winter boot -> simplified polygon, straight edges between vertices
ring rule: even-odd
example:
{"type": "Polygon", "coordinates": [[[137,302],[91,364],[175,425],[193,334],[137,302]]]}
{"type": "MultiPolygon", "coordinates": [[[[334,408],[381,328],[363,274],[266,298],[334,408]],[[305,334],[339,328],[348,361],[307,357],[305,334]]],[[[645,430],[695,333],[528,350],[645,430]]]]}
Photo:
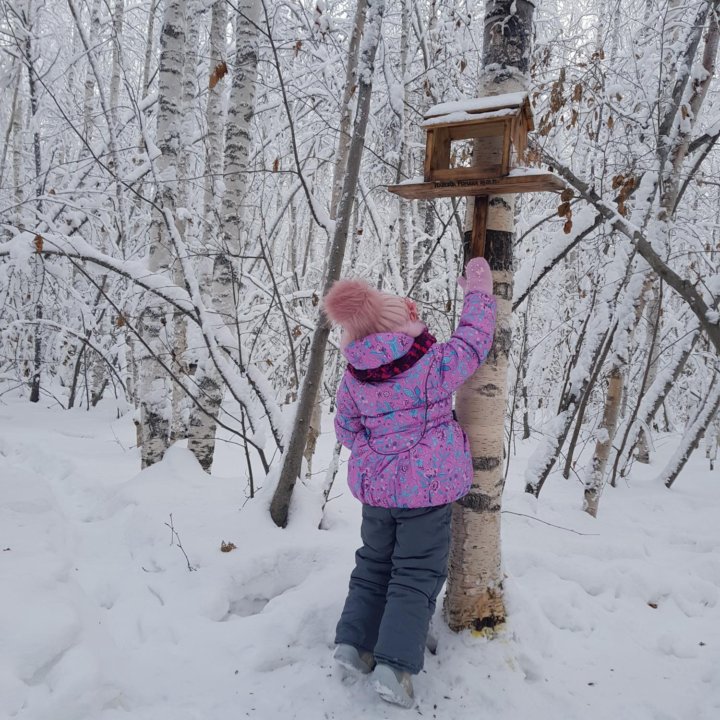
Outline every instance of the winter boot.
{"type": "Polygon", "coordinates": [[[411,708],[414,703],[414,692],[410,674],[401,670],[397,670],[385,664],[379,663],[374,670],[372,678],[374,688],[383,700],[406,708],[411,708]]]}
{"type": "Polygon", "coordinates": [[[372,654],[368,651],[360,651],[352,645],[346,644],[339,644],[336,649],[334,654],[334,658],[337,663],[347,671],[353,674],[359,673],[364,674],[369,674],[375,666],[375,660],[372,654]]]}

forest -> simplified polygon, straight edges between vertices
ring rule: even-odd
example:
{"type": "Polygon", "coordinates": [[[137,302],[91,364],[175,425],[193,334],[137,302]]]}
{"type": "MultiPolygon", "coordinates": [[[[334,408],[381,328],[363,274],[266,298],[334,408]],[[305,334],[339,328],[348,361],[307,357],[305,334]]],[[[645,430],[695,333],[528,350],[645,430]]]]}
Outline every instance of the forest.
{"type": "MultiPolygon", "coordinates": [[[[127,507],[157,502],[156,524],[175,562],[184,529],[158,498],[190,477],[186,513],[195,502],[229,502],[251,516],[244,546],[232,549],[250,564],[232,580],[270,568],[312,533],[340,526],[345,548],[354,547],[357,521],[344,504],[347,455],[332,433],[336,393],[346,368],[339,336],[322,311],[322,299],[340,276],[362,278],[379,290],[412,299],[433,334],[445,341],[457,325],[463,296],[456,283],[467,261],[474,216],[472,195],[406,199],[387,187],[424,181],[428,119],[445,102],[463,110],[474,99],[521,93],[533,117],[525,148],[515,148],[511,163],[521,172],[553,174],[556,190],[489,196],[485,253],[493,273],[498,319],[491,358],[458,393],[456,409],[476,459],[473,490],[453,513],[453,538],[440,644],[459,642],[449,631],[489,632],[532,604],[508,575],[519,549],[499,527],[548,510],[551,523],[624,537],[619,518],[655,528],[654,510],[676,517],[681,537],[692,536],[695,514],[718,509],[716,458],[720,436],[720,1],[706,0],[0,0],[0,461],[14,464],[0,470],[0,494],[13,499],[28,467],[40,479],[46,468],[88,457],[95,476],[115,462],[133,483],[127,507]],[[90,449],[64,450],[59,429],[78,426],[86,433],[117,431],[123,454],[103,465],[90,449]],[[143,477],[160,484],[156,494],[143,495],[143,477]],[[637,498],[638,486],[658,493],[637,498]]],[[[715,554],[701,574],[713,589],[699,589],[698,607],[714,609],[720,597],[720,536],[698,521],[715,554]]],[[[711,718],[720,705],[709,669],[699,710],[654,715],[645,704],[632,718],[711,718]]],[[[469,139],[451,144],[452,167],[478,168],[492,149],[487,141],[469,139]]],[[[231,522],[203,528],[199,518],[217,517],[206,509],[184,527],[198,543],[230,540],[231,522]]],[[[93,694],[84,711],[69,702],[65,717],[113,717],[127,706],[93,694]]],[[[253,616],[284,587],[227,600],[227,613],[253,616]]],[[[642,594],[643,606],[675,594],[691,580],[677,578],[642,594]]],[[[24,686],[47,682],[43,673],[5,681],[9,698],[26,698],[24,686]]],[[[547,659],[528,650],[518,661],[526,678],[542,672],[547,659]]],[[[12,718],[23,706],[39,718],[50,698],[37,696],[6,708],[12,718]]],[[[569,707],[547,700],[547,716],[573,717],[569,707]]],[[[538,523],[523,526],[522,547],[531,547],[538,523]]],[[[89,477],[71,490],[84,498],[93,488],[89,477]]],[[[259,718],[280,716],[267,697],[259,718]]],[[[507,705],[497,717],[516,717],[522,706],[507,705]]],[[[303,546],[312,557],[333,540],[303,546]]],[[[183,563],[178,572],[195,569],[190,549],[183,563]]],[[[441,717],[465,718],[457,707],[441,717]]]]}

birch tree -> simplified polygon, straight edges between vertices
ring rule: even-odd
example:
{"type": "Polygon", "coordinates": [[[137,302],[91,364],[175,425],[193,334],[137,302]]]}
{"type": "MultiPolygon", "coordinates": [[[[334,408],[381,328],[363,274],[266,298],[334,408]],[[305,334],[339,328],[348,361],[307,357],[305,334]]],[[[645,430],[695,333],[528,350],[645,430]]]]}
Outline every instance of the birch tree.
{"type": "MultiPolygon", "coordinates": [[[[466,628],[478,630],[491,629],[503,623],[506,618],[502,592],[502,571],[500,545],[500,512],[504,484],[503,457],[506,408],[508,395],[507,376],[511,337],[510,322],[513,286],[514,196],[492,196],[489,201],[485,247],[485,256],[493,273],[494,293],[497,299],[497,324],[492,348],[485,362],[457,393],[456,407],[459,419],[469,439],[473,461],[474,477],[470,492],[454,505],[448,583],[444,609],[449,626],[456,631],[466,628]]],[[[529,0],[493,0],[486,5],[483,57],[484,70],[480,80],[481,95],[492,95],[527,89],[534,6],[529,0]]],[[[489,143],[476,145],[474,150],[477,160],[481,160],[481,153],[499,151],[489,143]]],[[[473,205],[468,201],[468,217],[472,219],[473,205]]]]}
{"type": "MultiPolygon", "coordinates": [[[[258,22],[260,18],[261,0],[247,0],[238,5],[238,11],[235,21],[235,59],[225,132],[224,164],[225,190],[223,197],[218,241],[214,242],[210,233],[206,237],[207,248],[214,254],[211,283],[213,303],[219,322],[231,326],[236,313],[241,289],[238,282],[241,257],[248,243],[248,229],[244,222],[244,209],[247,194],[249,161],[252,139],[250,130],[253,117],[254,97],[257,80],[258,46],[258,22]]],[[[204,469],[209,471],[213,460],[217,425],[216,420],[223,398],[223,384],[212,363],[207,361],[199,369],[198,384],[203,395],[204,413],[195,412],[191,421],[192,434],[188,445],[204,469]]],[[[213,19],[215,32],[224,33],[221,11],[217,9],[213,19]]],[[[208,113],[217,111],[217,103],[212,97],[213,87],[208,102],[208,113]]],[[[220,74],[222,60],[217,56],[212,73],[220,74]]],[[[215,132],[215,121],[210,119],[207,126],[215,132]]],[[[207,155],[211,165],[216,159],[215,155],[207,155]]],[[[220,37],[215,36],[213,40],[216,46],[220,43],[220,37]]],[[[206,213],[210,203],[206,193],[206,213]]]]}
{"type": "MultiPolygon", "coordinates": [[[[178,180],[176,173],[180,148],[180,127],[186,8],[186,0],[168,0],[164,12],[160,43],[161,48],[158,75],[157,141],[160,154],[155,163],[156,201],[157,207],[151,228],[148,262],[149,270],[154,273],[169,273],[173,260],[172,246],[163,210],[168,210],[172,215],[176,208],[178,180]]],[[[162,459],[170,441],[170,429],[172,417],[172,387],[168,377],[158,363],[158,358],[165,356],[172,343],[171,320],[168,306],[155,297],[151,297],[143,310],[141,329],[146,348],[141,357],[140,401],[142,434],[142,466],[147,467],[162,459]]]]}

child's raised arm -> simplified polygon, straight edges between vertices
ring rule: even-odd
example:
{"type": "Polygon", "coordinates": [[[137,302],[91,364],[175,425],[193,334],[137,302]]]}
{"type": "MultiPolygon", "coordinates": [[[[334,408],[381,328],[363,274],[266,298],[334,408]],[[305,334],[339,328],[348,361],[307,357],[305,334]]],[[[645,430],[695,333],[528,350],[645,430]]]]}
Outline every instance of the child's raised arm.
{"type": "Polygon", "coordinates": [[[483,258],[474,258],[468,264],[466,270],[466,278],[460,278],[458,282],[465,291],[464,305],[457,328],[448,342],[439,344],[436,351],[440,360],[439,366],[440,382],[441,388],[449,393],[453,392],[469,378],[486,358],[493,341],[496,317],[496,302],[492,294],[492,278],[490,268],[483,258]]]}

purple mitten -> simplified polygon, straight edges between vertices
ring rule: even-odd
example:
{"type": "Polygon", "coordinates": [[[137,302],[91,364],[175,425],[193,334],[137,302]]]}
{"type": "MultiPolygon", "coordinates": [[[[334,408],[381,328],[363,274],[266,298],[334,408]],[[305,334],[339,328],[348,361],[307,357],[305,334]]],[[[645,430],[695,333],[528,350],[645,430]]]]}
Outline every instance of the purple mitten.
{"type": "Polygon", "coordinates": [[[465,292],[479,290],[491,296],[493,289],[493,282],[491,270],[487,262],[484,258],[473,258],[467,264],[465,270],[465,277],[458,278],[458,283],[465,292]]]}

